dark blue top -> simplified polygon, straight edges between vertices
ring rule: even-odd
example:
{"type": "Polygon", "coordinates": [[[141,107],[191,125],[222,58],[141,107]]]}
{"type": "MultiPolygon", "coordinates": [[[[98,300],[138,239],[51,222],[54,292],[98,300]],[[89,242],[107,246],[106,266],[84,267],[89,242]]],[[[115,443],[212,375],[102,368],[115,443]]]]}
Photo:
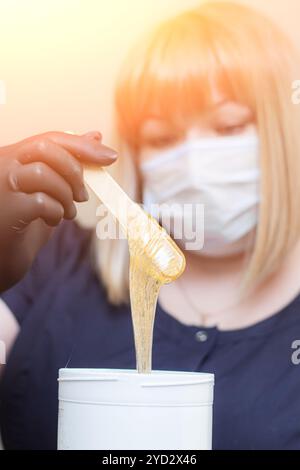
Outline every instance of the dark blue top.
{"type": "MultiPolygon", "coordinates": [[[[21,330],[9,358],[1,383],[0,416],[2,435],[5,446],[10,449],[56,449],[58,403],[57,384],[58,369],[64,366],[98,368],[135,368],[134,348],[130,310],[128,306],[114,307],[108,303],[104,290],[92,269],[90,261],[90,247],[91,231],[80,229],[75,223],[67,222],[61,225],[39,255],[32,269],[23,281],[2,296],[15,315],[21,326],[21,330]]],[[[182,324],[167,313],[158,305],[154,333],[153,368],[162,370],[195,371],[215,373],[215,391],[213,445],[214,449],[300,449],[300,366],[293,365],[291,358],[293,351],[291,347],[294,340],[300,339],[300,296],[281,311],[268,319],[248,328],[223,333],[215,328],[200,328],[203,333],[199,335],[199,328],[182,324]]]]}

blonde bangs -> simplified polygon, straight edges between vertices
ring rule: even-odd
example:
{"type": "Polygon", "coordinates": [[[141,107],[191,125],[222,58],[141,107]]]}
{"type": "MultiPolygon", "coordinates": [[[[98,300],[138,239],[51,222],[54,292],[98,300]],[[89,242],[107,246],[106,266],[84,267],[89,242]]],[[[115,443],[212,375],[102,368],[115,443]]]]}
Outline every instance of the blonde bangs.
{"type": "Polygon", "coordinates": [[[213,91],[215,87],[228,99],[244,103],[253,108],[254,102],[249,95],[251,70],[251,62],[245,62],[243,48],[237,51],[236,38],[225,33],[218,21],[211,21],[199,12],[188,12],[164,24],[145,40],[142,47],[133,49],[130,59],[120,75],[121,79],[118,84],[116,94],[116,104],[118,119],[118,127],[121,135],[134,149],[138,146],[139,132],[144,121],[151,116],[157,117],[170,122],[192,120],[198,116],[213,103],[213,91]]]}

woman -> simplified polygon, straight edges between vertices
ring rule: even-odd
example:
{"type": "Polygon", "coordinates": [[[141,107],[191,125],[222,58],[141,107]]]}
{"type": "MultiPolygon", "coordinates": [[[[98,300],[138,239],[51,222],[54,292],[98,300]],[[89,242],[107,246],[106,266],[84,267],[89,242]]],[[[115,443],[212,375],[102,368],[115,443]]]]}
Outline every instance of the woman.
{"type": "MultiPolygon", "coordinates": [[[[196,10],[181,15],[161,25],[139,51],[135,50],[129,68],[122,73],[116,100],[119,132],[128,157],[117,164],[114,170],[129,193],[148,207],[153,203],[204,203],[204,247],[199,251],[186,250],[187,268],[180,280],[163,288],[160,293],[154,332],[153,369],[212,372],[216,375],[213,449],[299,449],[300,429],[298,417],[300,410],[298,369],[292,362],[292,342],[300,337],[300,318],[298,313],[300,278],[299,150],[297,109],[291,102],[292,61],[290,47],[286,39],[268,20],[246,7],[221,2],[204,4],[196,10]]],[[[94,234],[68,222],[61,227],[40,254],[31,271],[20,285],[2,295],[7,315],[17,319],[20,328],[1,383],[1,426],[6,448],[55,448],[57,420],[57,371],[61,367],[135,368],[135,358],[128,295],[128,257],[126,245],[119,240],[98,240],[93,258],[99,268],[100,283],[92,266],[90,249],[94,234]]],[[[178,241],[185,250],[187,239],[178,241]]]]}

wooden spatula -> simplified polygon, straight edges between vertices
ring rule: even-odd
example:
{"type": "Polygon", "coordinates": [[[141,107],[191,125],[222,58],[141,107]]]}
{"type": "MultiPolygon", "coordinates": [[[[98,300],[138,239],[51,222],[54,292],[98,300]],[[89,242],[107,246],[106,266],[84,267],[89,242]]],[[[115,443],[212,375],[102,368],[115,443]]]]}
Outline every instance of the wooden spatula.
{"type": "Polygon", "coordinates": [[[120,224],[129,240],[134,237],[140,244],[143,251],[149,258],[149,263],[151,262],[157,270],[157,276],[165,282],[170,282],[180,276],[184,270],[185,266],[185,259],[184,255],[164,229],[159,225],[155,219],[148,214],[136,203],[129,198],[129,197],[106,170],[102,167],[86,166],[84,169],[84,179],[87,184],[120,224]]]}

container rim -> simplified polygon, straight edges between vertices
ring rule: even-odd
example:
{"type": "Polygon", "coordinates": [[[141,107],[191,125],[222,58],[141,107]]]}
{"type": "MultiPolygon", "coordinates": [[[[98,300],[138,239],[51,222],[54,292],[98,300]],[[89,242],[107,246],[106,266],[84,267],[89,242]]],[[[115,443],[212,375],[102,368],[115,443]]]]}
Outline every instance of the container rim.
{"type": "Polygon", "coordinates": [[[151,372],[151,374],[140,374],[134,369],[109,369],[105,368],[101,369],[91,368],[92,369],[82,368],[60,368],[58,382],[69,381],[117,381],[124,380],[131,382],[134,378],[134,382],[146,387],[176,386],[185,385],[195,385],[201,383],[214,383],[214,374],[210,373],[181,371],[172,371],[156,370],[151,372]]]}

